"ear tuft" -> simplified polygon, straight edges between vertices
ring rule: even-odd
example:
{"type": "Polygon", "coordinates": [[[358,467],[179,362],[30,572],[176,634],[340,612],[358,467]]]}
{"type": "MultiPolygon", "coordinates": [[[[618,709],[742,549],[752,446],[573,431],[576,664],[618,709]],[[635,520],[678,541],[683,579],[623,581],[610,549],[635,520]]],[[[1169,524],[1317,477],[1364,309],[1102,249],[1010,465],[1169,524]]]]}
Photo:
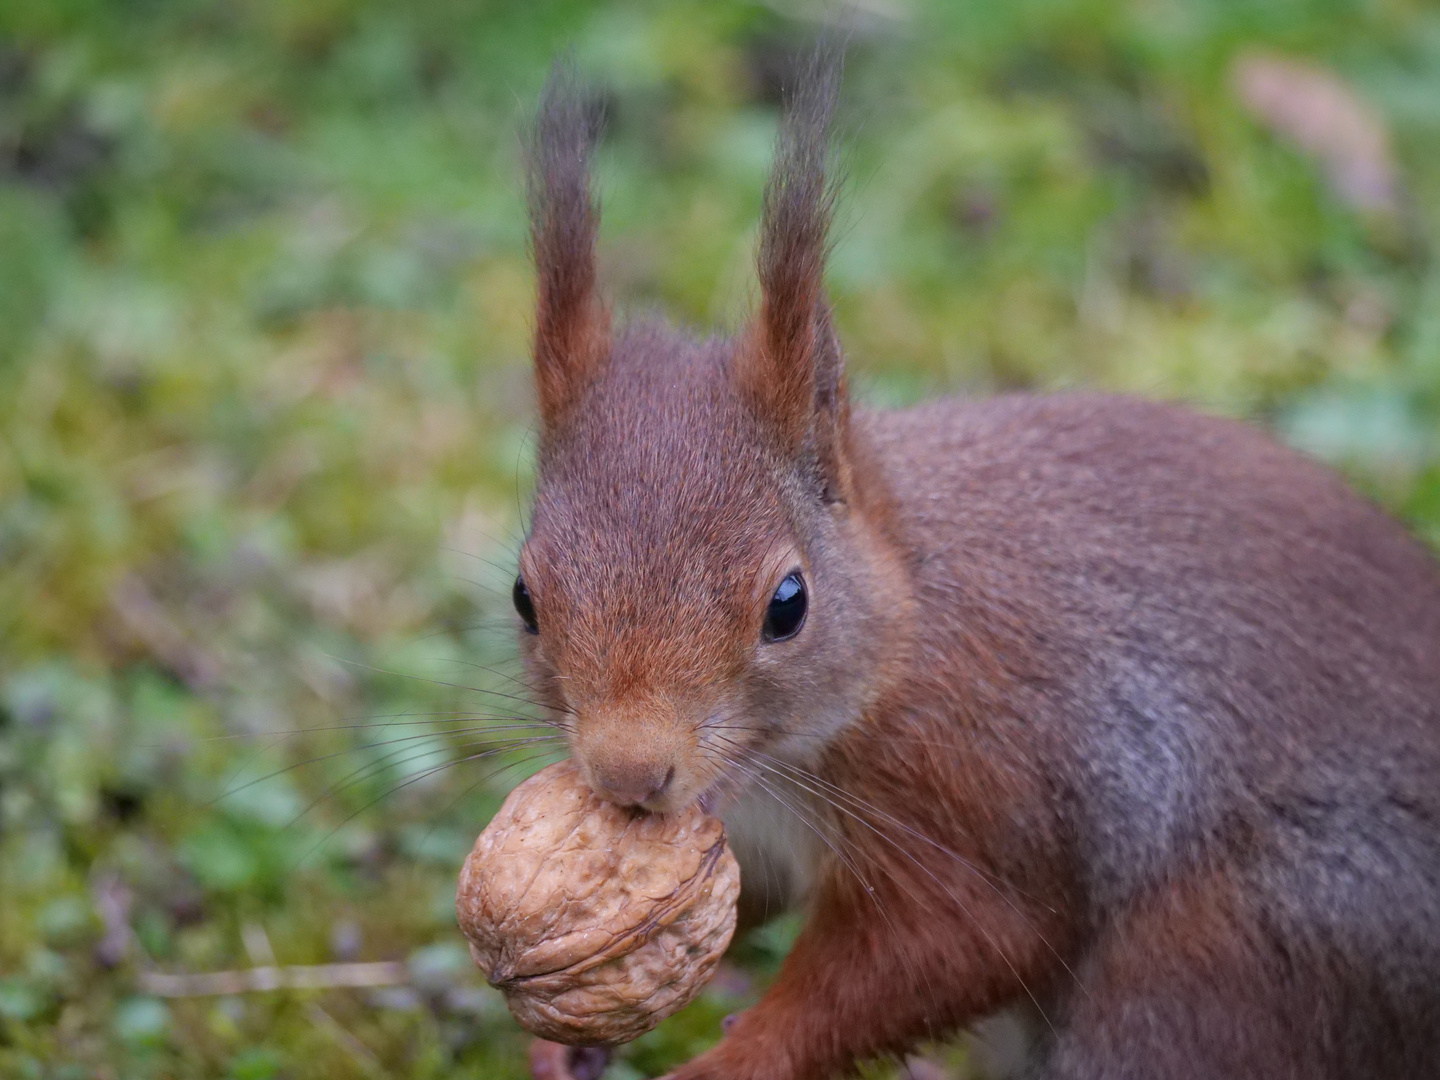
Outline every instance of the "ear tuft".
{"type": "Polygon", "coordinates": [[[738,375],[758,414],[773,427],[788,451],[801,452],[808,448],[822,456],[838,452],[845,411],[842,359],[830,320],[822,282],[836,191],[826,169],[830,158],[830,129],[841,77],[841,53],[832,45],[822,45],[801,68],[796,85],[789,90],[777,144],[775,165],[765,194],[758,265],[761,288],[761,311],[739,360],[738,375]]]}
{"type": "Polygon", "coordinates": [[[596,247],[600,206],[592,190],[590,162],[602,128],[602,110],[577,77],[572,63],[561,61],[551,70],[527,144],[527,185],[531,222],[531,239],[537,274],[537,308],[534,354],[540,413],[547,428],[558,424],[581,390],[590,382],[609,351],[609,319],[596,287],[596,247]]]}

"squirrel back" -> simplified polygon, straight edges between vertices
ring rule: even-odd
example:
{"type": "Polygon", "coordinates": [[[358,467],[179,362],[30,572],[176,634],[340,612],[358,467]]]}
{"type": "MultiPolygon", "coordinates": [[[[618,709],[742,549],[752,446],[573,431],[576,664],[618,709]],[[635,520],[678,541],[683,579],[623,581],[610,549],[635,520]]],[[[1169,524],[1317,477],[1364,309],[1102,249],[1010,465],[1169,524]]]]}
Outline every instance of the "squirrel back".
{"type": "MultiPolygon", "coordinates": [[[[910,552],[920,620],[918,665],[937,698],[966,696],[976,666],[994,670],[992,716],[1012,714],[1030,767],[1063,791],[1056,808],[1080,845],[1086,890],[1097,909],[1121,901],[1212,844],[1259,838],[1313,850],[1319,873],[1337,872],[1322,902],[1364,905],[1397,884],[1389,871],[1421,865],[1440,874],[1440,577],[1433,557],[1380,510],[1354,494],[1336,474],[1242,425],[1151,402],[1086,395],[938,402],[903,412],[857,414],[897,512],[896,531],[910,552]],[[1349,898],[1337,894],[1346,864],[1356,871],[1349,898]]],[[[1440,914],[1440,892],[1431,891],[1411,908],[1440,914]]]]}

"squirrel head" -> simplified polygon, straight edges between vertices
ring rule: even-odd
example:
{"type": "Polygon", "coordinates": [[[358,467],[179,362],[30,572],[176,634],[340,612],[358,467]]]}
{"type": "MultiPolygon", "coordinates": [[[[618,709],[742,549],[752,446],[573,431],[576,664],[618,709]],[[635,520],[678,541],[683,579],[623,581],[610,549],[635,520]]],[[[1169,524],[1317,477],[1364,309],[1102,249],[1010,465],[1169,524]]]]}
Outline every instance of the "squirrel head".
{"type": "Polygon", "coordinates": [[[856,720],[868,699],[885,633],[898,603],[857,460],[842,367],[822,284],[832,192],[826,178],[827,130],[838,81],[838,64],[818,57],[789,103],[765,200],[759,258],[761,305],[751,324],[735,338],[699,340],[652,321],[615,330],[596,288],[595,245],[599,213],[587,168],[599,129],[570,71],[557,67],[547,87],[529,147],[529,191],[539,294],[534,352],[541,431],[537,490],[513,597],[529,662],[591,786],[616,802],[667,812],[703,797],[712,805],[750,783],[773,784],[774,761],[817,757],[829,737],[856,720]]]}

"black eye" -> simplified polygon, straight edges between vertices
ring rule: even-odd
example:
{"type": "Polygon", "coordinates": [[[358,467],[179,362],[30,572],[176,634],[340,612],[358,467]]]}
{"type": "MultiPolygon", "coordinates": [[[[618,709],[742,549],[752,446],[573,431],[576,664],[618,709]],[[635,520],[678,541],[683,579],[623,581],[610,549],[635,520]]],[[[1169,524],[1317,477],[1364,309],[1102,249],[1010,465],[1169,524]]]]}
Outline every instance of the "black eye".
{"type": "Polygon", "coordinates": [[[532,598],[522,577],[517,576],[512,592],[512,598],[515,609],[523,621],[528,632],[532,634],[538,634],[538,623],[532,598]]]}
{"type": "Polygon", "coordinates": [[[792,637],[798,632],[804,621],[807,608],[807,599],[804,581],[798,573],[791,573],[780,583],[770,601],[766,614],[762,632],[764,638],[769,641],[778,641],[792,637]]]}

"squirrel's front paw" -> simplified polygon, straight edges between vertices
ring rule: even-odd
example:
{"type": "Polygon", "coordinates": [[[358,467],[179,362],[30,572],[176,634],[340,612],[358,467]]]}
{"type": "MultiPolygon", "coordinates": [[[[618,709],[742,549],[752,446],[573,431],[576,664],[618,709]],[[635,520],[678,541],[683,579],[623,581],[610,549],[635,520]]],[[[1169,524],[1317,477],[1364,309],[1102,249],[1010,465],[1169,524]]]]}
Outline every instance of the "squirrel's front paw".
{"type": "Polygon", "coordinates": [[[710,1050],[668,1074],[663,1080],[792,1080],[797,1075],[786,1047],[772,1047],[759,1040],[738,1040],[727,1038],[710,1050]]]}
{"type": "Polygon", "coordinates": [[[610,1061],[611,1055],[608,1049],[597,1047],[572,1047],[537,1038],[532,1041],[529,1052],[532,1080],[599,1080],[610,1061]]]}

